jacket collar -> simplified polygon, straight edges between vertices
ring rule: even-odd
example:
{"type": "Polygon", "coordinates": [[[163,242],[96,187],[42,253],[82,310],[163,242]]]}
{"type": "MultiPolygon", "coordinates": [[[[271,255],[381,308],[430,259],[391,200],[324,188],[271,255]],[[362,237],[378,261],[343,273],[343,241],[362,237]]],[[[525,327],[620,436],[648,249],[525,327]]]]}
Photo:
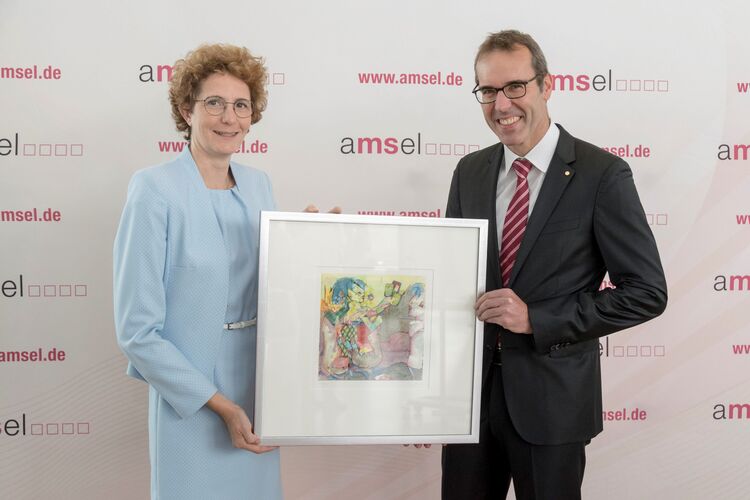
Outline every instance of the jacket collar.
{"type": "MultiPolygon", "coordinates": [[[[189,179],[191,187],[197,191],[209,191],[205,184],[188,146],[179,155],[176,160],[181,166],[189,179]]],[[[243,175],[242,168],[235,161],[230,161],[230,166],[238,190],[241,195],[245,192],[249,192],[248,179],[243,175]]],[[[243,198],[243,203],[245,202],[243,198]]]]}

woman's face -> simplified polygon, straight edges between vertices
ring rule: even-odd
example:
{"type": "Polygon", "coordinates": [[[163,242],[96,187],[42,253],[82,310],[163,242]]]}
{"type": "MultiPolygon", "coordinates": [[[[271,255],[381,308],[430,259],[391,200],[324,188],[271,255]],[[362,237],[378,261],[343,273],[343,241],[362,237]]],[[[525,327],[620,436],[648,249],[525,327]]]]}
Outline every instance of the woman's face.
{"type": "Polygon", "coordinates": [[[251,100],[249,87],[241,80],[232,75],[220,73],[214,73],[202,81],[197,99],[201,101],[193,102],[192,110],[183,110],[183,116],[191,128],[191,148],[195,154],[214,159],[227,158],[239,149],[251,125],[251,116],[242,119],[235,114],[233,103],[239,99],[251,100]],[[203,100],[210,97],[222,97],[227,103],[224,110],[220,115],[212,115],[207,112],[203,100]]]}

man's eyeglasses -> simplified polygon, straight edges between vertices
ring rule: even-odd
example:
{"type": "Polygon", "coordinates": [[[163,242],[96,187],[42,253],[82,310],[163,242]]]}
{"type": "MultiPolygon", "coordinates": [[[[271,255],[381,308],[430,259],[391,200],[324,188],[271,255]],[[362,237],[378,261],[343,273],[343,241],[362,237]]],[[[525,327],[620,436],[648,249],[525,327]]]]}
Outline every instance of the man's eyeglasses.
{"type": "Polygon", "coordinates": [[[211,96],[204,99],[194,99],[193,102],[203,102],[206,112],[211,115],[216,116],[223,114],[227,105],[231,104],[237,116],[241,118],[246,118],[252,116],[252,104],[250,100],[246,99],[238,99],[233,102],[227,101],[223,98],[218,96],[211,96]]]}
{"type": "Polygon", "coordinates": [[[511,82],[503,87],[498,88],[486,86],[480,87],[476,86],[472,92],[479,103],[486,104],[495,102],[497,99],[498,92],[502,92],[508,99],[517,99],[525,96],[527,84],[536,79],[540,75],[535,75],[527,81],[517,81],[511,82]]]}

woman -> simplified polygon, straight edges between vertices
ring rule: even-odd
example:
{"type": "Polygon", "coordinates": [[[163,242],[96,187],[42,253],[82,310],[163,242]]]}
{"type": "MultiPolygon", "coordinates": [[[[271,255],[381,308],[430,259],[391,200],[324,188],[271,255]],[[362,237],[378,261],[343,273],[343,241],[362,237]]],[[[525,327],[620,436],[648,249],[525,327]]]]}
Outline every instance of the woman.
{"type": "Polygon", "coordinates": [[[129,360],[128,373],[149,383],[149,433],[151,469],[151,495],[153,499],[272,499],[281,497],[278,449],[260,445],[248,417],[253,415],[255,371],[258,241],[259,212],[275,207],[268,175],[230,160],[253,124],[259,121],[266,105],[266,72],[261,59],[252,56],[245,48],[226,45],[203,45],[176,63],[168,92],[177,129],[184,132],[190,146],[173,161],[137,172],[131,180],[114,248],[114,288],[116,329],[119,344],[129,360]]]}

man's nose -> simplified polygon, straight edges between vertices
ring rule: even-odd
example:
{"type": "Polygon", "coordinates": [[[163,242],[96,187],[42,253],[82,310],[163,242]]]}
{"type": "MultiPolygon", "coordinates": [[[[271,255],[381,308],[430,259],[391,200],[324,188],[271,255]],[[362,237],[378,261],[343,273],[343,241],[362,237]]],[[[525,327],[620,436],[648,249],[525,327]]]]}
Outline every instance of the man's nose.
{"type": "Polygon", "coordinates": [[[508,111],[512,105],[511,99],[507,98],[502,91],[498,92],[496,100],[494,106],[497,111],[504,112],[508,111]]]}

